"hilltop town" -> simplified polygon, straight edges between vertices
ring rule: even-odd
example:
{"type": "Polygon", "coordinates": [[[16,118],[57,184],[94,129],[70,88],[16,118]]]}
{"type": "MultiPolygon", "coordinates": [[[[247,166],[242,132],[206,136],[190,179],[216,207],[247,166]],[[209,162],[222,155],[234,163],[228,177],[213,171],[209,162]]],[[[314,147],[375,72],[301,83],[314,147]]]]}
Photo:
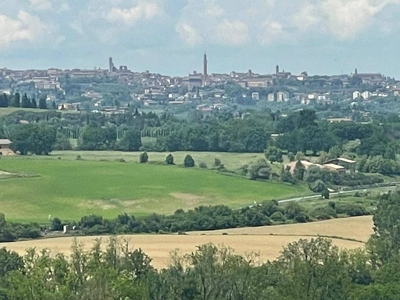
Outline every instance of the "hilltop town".
{"type": "Polygon", "coordinates": [[[140,72],[132,71],[126,66],[117,67],[110,56],[108,63],[108,69],[95,68],[91,70],[73,69],[64,70],[53,68],[45,70],[13,70],[5,68],[0,69],[0,93],[11,94],[17,92],[24,93],[37,98],[44,97],[60,110],[83,110],[111,114],[125,113],[129,106],[144,108],[149,107],[168,107],[173,108],[185,106],[195,107],[205,113],[233,104],[244,105],[262,105],[278,103],[289,103],[303,105],[330,105],[340,101],[350,101],[350,103],[395,97],[400,96],[400,82],[379,73],[361,73],[356,69],[351,74],[331,75],[309,75],[306,71],[299,74],[293,74],[276,66],[273,74],[257,74],[248,69],[248,72],[232,72],[228,74],[208,73],[208,55],[204,54],[202,72],[194,71],[187,76],[175,77],[153,73],[149,71],[140,72]]]}

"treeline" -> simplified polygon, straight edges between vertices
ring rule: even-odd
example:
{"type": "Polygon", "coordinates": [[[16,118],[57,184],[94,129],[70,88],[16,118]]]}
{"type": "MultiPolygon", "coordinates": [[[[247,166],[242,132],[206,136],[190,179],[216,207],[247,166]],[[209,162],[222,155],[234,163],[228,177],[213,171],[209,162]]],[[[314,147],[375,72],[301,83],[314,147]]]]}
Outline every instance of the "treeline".
{"type": "Polygon", "coordinates": [[[5,249],[0,249],[0,298],[10,300],[24,299],[43,300],[73,300],[140,299],[159,300],[163,299],[210,300],[250,300],[257,299],[302,300],[352,299],[357,300],[398,299],[400,294],[399,274],[400,262],[400,235],[399,230],[400,196],[398,192],[383,196],[374,215],[374,233],[367,245],[367,250],[344,250],[332,245],[331,241],[323,238],[300,240],[286,246],[275,261],[262,262],[256,254],[241,256],[226,248],[209,245],[198,246],[195,251],[186,255],[172,254],[170,266],[156,271],[151,264],[153,260],[140,249],[132,249],[126,241],[111,238],[105,247],[101,247],[101,240],[96,240],[90,251],[85,252],[82,245],[74,243],[69,258],[59,253],[55,256],[48,251],[28,250],[24,257],[5,249]]]}
{"type": "Polygon", "coordinates": [[[349,217],[367,215],[371,213],[361,205],[356,204],[338,203],[331,201],[324,206],[313,210],[308,210],[295,201],[282,206],[276,201],[267,201],[256,205],[239,209],[232,209],[226,206],[201,206],[190,211],[178,210],[173,214],[169,216],[154,214],[145,217],[137,218],[133,215],[123,214],[112,220],[108,220],[96,215],[85,216],[78,222],[63,222],[57,218],[53,223],[52,228],[59,230],[64,225],[68,225],[69,229],[74,227],[84,235],[111,234],[142,233],[184,233],[188,231],[201,231],[247,227],[267,226],[270,225],[290,223],[303,223],[317,220],[341,217],[349,217]]]}
{"type": "MultiPolygon", "coordinates": [[[[18,93],[16,93],[12,95],[10,95],[3,93],[0,97],[0,108],[12,107],[23,108],[31,108],[48,109],[47,104],[46,97],[41,97],[38,103],[35,98],[29,98],[26,93],[22,96],[18,93]]],[[[53,107],[51,108],[55,109],[55,104],[53,101],[53,107]]]]}
{"type": "Polygon", "coordinates": [[[327,202],[322,206],[316,209],[308,210],[295,201],[281,206],[276,200],[263,202],[253,206],[239,209],[232,209],[226,206],[201,206],[192,210],[185,211],[180,209],[171,215],[166,215],[153,214],[148,216],[137,218],[133,215],[123,214],[119,215],[114,219],[105,219],[101,216],[95,215],[84,216],[78,221],[63,221],[56,217],[51,222],[50,227],[33,224],[26,225],[6,222],[4,216],[0,214],[0,242],[14,241],[23,238],[38,238],[46,231],[62,231],[66,225],[73,234],[84,235],[146,233],[166,234],[175,233],[183,234],[192,231],[204,231],[248,227],[268,226],[272,225],[294,223],[303,223],[340,217],[349,217],[369,215],[370,211],[363,206],[358,204],[327,202]]]}

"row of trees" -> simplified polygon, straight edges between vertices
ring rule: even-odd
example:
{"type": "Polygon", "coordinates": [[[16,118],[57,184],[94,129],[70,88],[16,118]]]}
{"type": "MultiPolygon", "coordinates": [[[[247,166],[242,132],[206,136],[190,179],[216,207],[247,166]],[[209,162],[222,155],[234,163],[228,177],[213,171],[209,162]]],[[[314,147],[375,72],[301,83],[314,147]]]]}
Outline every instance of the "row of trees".
{"type": "Polygon", "coordinates": [[[152,260],[140,249],[132,249],[126,241],[111,238],[105,247],[101,247],[101,239],[96,241],[89,252],[85,252],[81,244],[73,243],[70,258],[60,254],[54,255],[46,250],[38,252],[31,248],[23,257],[5,249],[0,249],[0,299],[67,300],[145,299],[158,300],[164,299],[211,300],[247,300],[260,299],[305,300],[350,299],[359,300],[398,299],[400,294],[399,274],[400,262],[400,234],[398,230],[400,222],[397,217],[400,212],[400,194],[396,192],[382,197],[374,216],[374,234],[367,245],[366,250],[343,250],[333,245],[331,241],[323,238],[300,240],[286,246],[275,261],[262,262],[256,254],[241,256],[234,253],[231,249],[209,245],[198,246],[194,252],[186,255],[172,254],[170,266],[158,271],[151,266],[152,260]]]}
{"type": "Polygon", "coordinates": [[[4,94],[0,95],[0,107],[4,108],[7,107],[15,107],[28,108],[32,108],[47,109],[47,106],[46,97],[42,97],[39,99],[39,103],[38,104],[35,98],[28,98],[27,94],[22,95],[22,96],[18,93],[13,94],[15,95],[10,95],[4,94]]]}

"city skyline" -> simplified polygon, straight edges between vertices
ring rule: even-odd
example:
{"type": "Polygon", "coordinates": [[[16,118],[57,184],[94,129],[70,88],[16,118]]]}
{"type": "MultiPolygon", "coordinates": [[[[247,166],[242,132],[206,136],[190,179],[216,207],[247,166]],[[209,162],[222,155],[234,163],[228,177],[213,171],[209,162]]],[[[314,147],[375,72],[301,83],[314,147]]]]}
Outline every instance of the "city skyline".
{"type": "Polygon", "coordinates": [[[12,69],[47,69],[52,67],[64,69],[92,69],[96,67],[108,69],[105,57],[113,56],[116,65],[126,65],[131,70],[140,72],[145,70],[175,76],[184,76],[194,71],[204,72],[201,57],[206,49],[208,56],[208,73],[228,73],[232,71],[247,72],[250,68],[253,72],[264,74],[273,73],[276,64],[296,75],[306,70],[309,74],[349,74],[357,67],[361,73],[378,72],[391,77],[400,77],[400,69],[392,62],[396,57],[400,43],[397,38],[400,31],[400,23],[396,16],[400,11],[400,1],[396,0],[329,0],[291,1],[257,0],[247,3],[237,0],[204,0],[200,1],[186,0],[119,0],[110,2],[105,0],[3,0],[0,4],[0,66],[12,69]]]}

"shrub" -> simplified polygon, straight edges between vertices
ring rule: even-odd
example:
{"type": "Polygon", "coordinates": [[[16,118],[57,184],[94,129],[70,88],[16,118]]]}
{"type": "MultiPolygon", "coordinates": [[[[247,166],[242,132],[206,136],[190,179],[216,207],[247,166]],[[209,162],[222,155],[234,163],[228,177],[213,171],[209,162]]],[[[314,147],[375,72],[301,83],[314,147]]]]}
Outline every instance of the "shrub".
{"type": "Polygon", "coordinates": [[[327,206],[327,207],[316,208],[315,210],[311,212],[311,216],[319,220],[325,220],[338,217],[336,212],[331,206],[327,206]]]}
{"type": "Polygon", "coordinates": [[[309,184],[309,189],[316,193],[320,193],[328,188],[326,187],[325,183],[321,180],[317,180],[309,184]]]}
{"type": "Polygon", "coordinates": [[[141,163],[147,163],[148,161],[148,156],[147,152],[144,152],[140,154],[139,161],[141,163]]]}
{"type": "Polygon", "coordinates": [[[76,160],[82,160],[82,159],[81,155],[77,155],[76,160]]]}
{"type": "Polygon", "coordinates": [[[207,169],[207,164],[203,162],[201,162],[200,164],[199,162],[199,167],[205,169],[207,169]]]}
{"type": "Polygon", "coordinates": [[[295,216],[294,220],[299,223],[305,223],[309,221],[309,216],[304,213],[305,212],[300,212],[299,214],[295,216]]]}
{"type": "Polygon", "coordinates": [[[169,165],[174,165],[174,156],[173,158],[172,154],[169,154],[166,158],[166,164],[169,165]]]}
{"type": "Polygon", "coordinates": [[[219,158],[215,158],[214,162],[214,166],[219,167],[217,166],[221,165],[221,160],[219,158]]]}
{"type": "Polygon", "coordinates": [[[191,155],[187,155],[184,160],[184,166],[187,167],[193,167],[195,166],[195,162],[191,155]]]}
{"type": "Polygon", "coordinates": [[[348,203],[344,203],[340,204],[337,204],[335,209],[336,209],[337,214],[345,214],[352,217],[353,216],[358,216],[369,215],[369,212],[361,205],[352,204],[348,203]]]}
{"type": "Polygon", "coordinates": [[[285,217],[284,216],[280,211],[277,211],[273,213],[270,217],[274,222],[283,222],[285,221],[285,217]]]}
{"type": "Polygon", "coordinates": [[[324,189],[321,193],[321,196],[325,199],[329,199],[330,197],[330,193],[328,189],[324,189]]]}

